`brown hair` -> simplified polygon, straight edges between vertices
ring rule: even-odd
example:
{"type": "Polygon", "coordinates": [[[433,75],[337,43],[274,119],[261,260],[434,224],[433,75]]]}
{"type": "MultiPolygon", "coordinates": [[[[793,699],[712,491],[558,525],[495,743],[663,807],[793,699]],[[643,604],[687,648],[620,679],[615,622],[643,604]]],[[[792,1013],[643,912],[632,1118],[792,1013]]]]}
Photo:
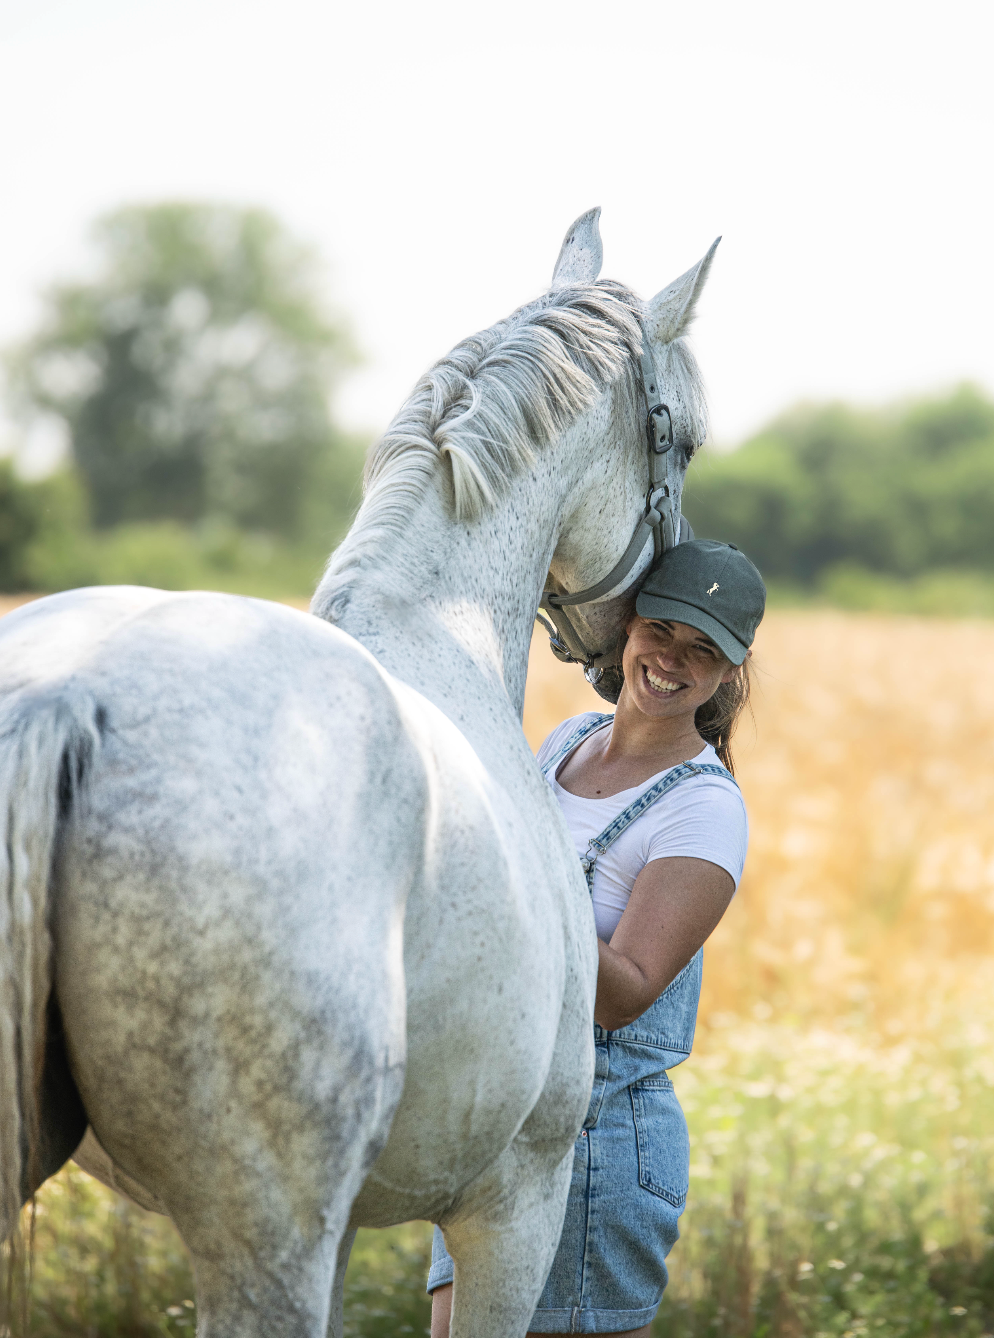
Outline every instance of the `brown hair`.
{"type": "Polygon", "coordinates": [[[731,747],[731,740],[741,713],[749,702],[752,684],[750,661],[746,658],[732,679],[720,685],[710,699],[697,708],[695,715],[695,728],[704,741],[714,747],[721,763],[734,775],[734,768],[731,747]]]}

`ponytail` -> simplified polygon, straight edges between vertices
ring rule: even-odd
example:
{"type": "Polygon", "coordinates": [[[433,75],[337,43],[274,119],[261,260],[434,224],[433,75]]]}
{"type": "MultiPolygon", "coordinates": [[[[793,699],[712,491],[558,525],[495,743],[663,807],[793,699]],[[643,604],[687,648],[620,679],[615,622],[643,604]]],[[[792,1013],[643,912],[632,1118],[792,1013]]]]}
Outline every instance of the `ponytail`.
{"type": "Polygon", "coordinates": [[[731,740],[741,713],[749,701],[752,686],[750,662],[746,657],[731,681],[721,684],[711,698],[700,706],[695,713],[695,727],[702,739],[714,748],[722,765],[734,775],[731,740]]]}

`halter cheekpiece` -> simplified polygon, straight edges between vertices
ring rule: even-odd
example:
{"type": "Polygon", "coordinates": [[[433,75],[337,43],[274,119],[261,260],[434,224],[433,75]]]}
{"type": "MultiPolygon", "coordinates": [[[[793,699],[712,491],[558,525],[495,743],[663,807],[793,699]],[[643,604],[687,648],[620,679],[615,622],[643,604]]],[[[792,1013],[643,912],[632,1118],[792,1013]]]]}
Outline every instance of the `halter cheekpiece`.
{"type": "Polygon", "coordinates": [[[544,591],[539,606],[547,612],[554,626],[540,614],[536,615],[550,633],[550,648],[560,661],[582,664],[589,681],[596,685],[602,671],[595,664],[610,651],[591,652],[584,644],[565,610],[568,606],[592,603],[618,587],[635,566],[650,535],[654,542],[654,560],[677,543],[693,536],[689,525],[674,505],[675,493],[670,480],[672,449],[674,444],[672,415],[668,406],[659,399],[658,379],[648,333],[641,322],[642,345],[639,363],[643,398],[650,481],[645,510],[622,557],[607,575],[594,585],[570,595],[544,591]]]}

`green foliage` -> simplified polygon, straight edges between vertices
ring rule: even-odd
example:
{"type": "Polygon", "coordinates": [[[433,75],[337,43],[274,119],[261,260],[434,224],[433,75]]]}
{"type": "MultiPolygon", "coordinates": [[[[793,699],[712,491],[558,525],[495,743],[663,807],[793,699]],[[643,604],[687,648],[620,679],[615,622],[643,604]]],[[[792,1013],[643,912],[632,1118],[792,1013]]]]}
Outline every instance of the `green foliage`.
{"type": "Polygon", "coordinates": [[[68,554],[73,552],[87,529],[87,501],[84,489],[73,474],[64,472],[39,482],[29,483],[20,479],[9,460],[0,459],[0,591],[61,588],[39,583],[40,569],[65,561],[68,554]]]}
{"type": "Polygon", "coordinates": [[[125,523],[106,531],[68,531],[31,546],[24,563],[27,576],[17,588],[38,591],[54,591],[92,585],[135,584],[173,590],[202,589],[221,590],[270,598],[306,598],[312,594],[322,569],[322,559],[309,549],[290,546],[263,535],[247,534],[219,521],[194,529],[170,521],[125,523]]]}
{"type": "Polygon", "coordinates": [[[382,1231],[365,1230],[358,1232],[346,1276],[344,1338],[389,1338],[401,1334],[428,1334],[430,1327],[431,1301],[425,1289],[431,1253],[431,1228],[427,1223],[416,1222],[382,1231]]]}
{"type": "Polygon", "coordinates": [[[977,1338],[994,1330],[994,1143],[994,1072],[988,1058],[990,1029],[953,1002],[932,997],[932,1028],[895,1027],[875,1036],[859,1013],[830,1031],[717,1018],[709,1050],[673,1073],[692,1136],[691,1192],[681,1240],[671,1257],[671,1284],[654,1328],[671,1338],[724,1334],[750,1338],[856,1338],[863,1334],[894,1338],[955,1334],[977,1338]]]}
{"type": "Polygon", "coordinates": [[[168,520],[191,525],[210,518],[299,542],[342,526],[358,471],[357,451],[333,428],[327,399],[336,376],[354,355],[343,328],[325,315],[319,302],[320,274],[314,258],[269,213],[226,206],[178,203],[122,209],[102,219],[94,229],[100,264],[93,280],[56,286],[49,294],[41,330],[10,359],[10,380],[16,404],[24,415],[55,414],[65,422],[76,463],[86,483],[96,526],[168,520]]]}
{"type": "MultiPolygon", "coordinates": [[[[839,563],[826,568],[820,574],[816,585],[819,600],[838,609],[916,614],[929,616],[994,618],[994,575],[977,572],[937,569],[906,580],[886,574],[869,571],[852,563],[839,563]]],[[[780,603],[790,602],[789,591],[784,599],[780,591],[780,603]]]]}
{"type": "Polygon", "coordinates": [[[0,592],[50,592],[92,585],[139,584],[168,589],[214,589],[271,598],[307,598],[313,592],[327,554],[339,535],[330,528],[314,542],[293,544],[274,536],[241,530],[223,519],[208,520],[195,527],[168,520],[124,523],[102,531],[89,527],[86,491],[73,471],[63,471],[37,483],[22,482],[6,461],[0,461],[0,592]]]}
{"type": "Polygon", "coordinates": [[[0,459],[0,589],[9,590],[19,589],[26,576],[25,565],[25,550],[38,531],[40,516],[34,492],[20,481],[9,461],[0,459]]]}
{"type": "Polygon", "coordinates": [[[790,584],[798,591],[815,592],[833,570],[847,574],[850,591],[860,574],[891,577],[890,595],[897,596],[896,582],[911,582],[939,568],[949,572],[994,574],[994,405],[973,388],[965,385],[946,398],[883,411],[859,411],[839,405],[799,409],[785,416],[729,455],[708,454],[693,463],[685,492],[685,511],[697,533],[737,543],[772,581],[790,584]]]}
{"type": "MultiPolygon", "coordinates": [[[[26,1326],[23,1296],[13,1298],[10,1332],[18,1338],[88,1338],[97,1334],[115,1338],[193,1338],[193,1285],[188,1256],[173,1226],[165,1219],[141,1212],[72,1166],[47,1183],[39,1196],[33,1225],[32,1278],[28,1300],[26,1326]]],[[[29,1211],[24,1225],[25,1237],[32,1235],[29,1211]]]]}

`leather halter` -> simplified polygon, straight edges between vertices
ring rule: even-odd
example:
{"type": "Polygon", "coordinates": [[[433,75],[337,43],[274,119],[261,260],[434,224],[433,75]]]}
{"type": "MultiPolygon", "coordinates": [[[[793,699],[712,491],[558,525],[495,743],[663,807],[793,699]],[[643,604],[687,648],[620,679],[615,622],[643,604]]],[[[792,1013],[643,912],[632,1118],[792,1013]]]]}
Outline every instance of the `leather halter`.
{"type": "Polygon", "coordinates": [[[644,512],[622,557],[607,575],[594,585],[570,595],[544,591],[539,606],[548,613],[554,626],[540,614],[536,615],[549,632],[551,650],[562,661],[582,664],[589,681],[601,676],[595,662],[606,657],[611,651],[592,652],[585,646],[565,610],[569,606],[596,602],[619,587],[635,566],[650,535],[654,541],[654,562],[666,550],[692,535],[689,525],[674,507],[675,491],[670,481],[673,441],[673,422],[669,407],[658,399],[658,380],[648,335],[643,324],[640,363],[641,383],[646,412],[646,430],[650,484],[644,512]]]}

